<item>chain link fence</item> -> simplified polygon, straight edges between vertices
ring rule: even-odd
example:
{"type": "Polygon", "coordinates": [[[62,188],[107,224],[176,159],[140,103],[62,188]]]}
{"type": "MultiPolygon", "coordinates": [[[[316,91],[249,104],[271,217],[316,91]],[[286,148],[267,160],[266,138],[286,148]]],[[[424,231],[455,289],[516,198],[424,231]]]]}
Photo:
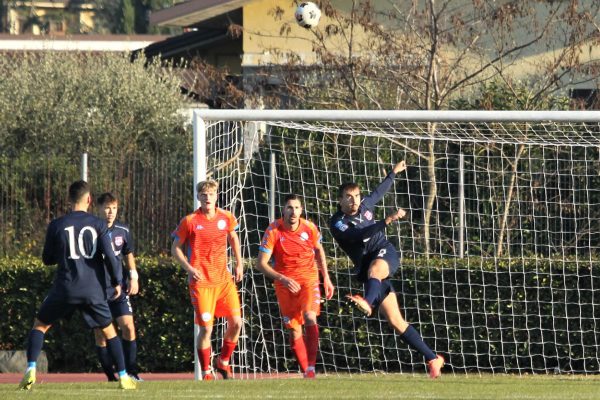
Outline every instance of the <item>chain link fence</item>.
{"type": "MultiPolygon", "coordinates": [[[[90,153],[88,157],[88,180],[91,185],[94,199],[103,192],[110,191],[119,199],[119,220],[129,224],[133,232],[137,253],[157,255],[169,252],[171,241],[170,235],[182,217],[193,210],[193,175],[191,154],[180,154],[172,153],[163,155],[151,154],[142,154],[122,159],[111,157],[96,157],[90,153]]],[[[57,157],[47,158],[43,155],[24,152],[18,155],[0,155],[0,256],[10,256],[23,253],[41,255],[47,225],[51,220],[68,212],[68,186],[74,181],[82,178],[82,168],[81,155],[74,157],[57,157]]],[[[101,211],[95,203],[90,212],[100,215],[101,211]]]]}

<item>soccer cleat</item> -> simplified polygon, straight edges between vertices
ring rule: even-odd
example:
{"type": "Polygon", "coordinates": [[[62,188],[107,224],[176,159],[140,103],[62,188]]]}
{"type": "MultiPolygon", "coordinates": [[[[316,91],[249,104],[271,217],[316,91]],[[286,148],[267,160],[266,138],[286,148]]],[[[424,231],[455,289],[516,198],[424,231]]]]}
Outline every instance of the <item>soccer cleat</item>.
{"type": "Polygon", "coordinates": [[[216,363],[216,371],[221,375],[223,379],[233,379],[233,374],[230,365],[224,365],[220,357],[218,357],[216,363]]]}
{"type": "Polygon", "coordinates": [[[137,383],[133,378],[128,375],[125,375],[119,378],[119,389],[126,390],[132,390],[137,389],[137,383]]]}
{"type": "Polygon", "coordinates": [[[25,373],[19,385],[19,389],[22,390],[31,390],[33,384],[35,383],[36,379],[36,369],[34,368],[29,368],[25,373]]]}
{"type": "Polygon", "coordinates": [[[439,355],[434,359],[429,361],[428,364],[429,370],[429,374],[430,378],[435,379],[441,376],[441,370],[445,363],[445,361],[443,357],[439,355]]]}
{"type": "Polygon", "coordinates": [[[138,382],[142,382],[144,381],[143,379],[139,377],[137,373],[129,373],[129,375],[134,381],[138,382]]]}
{"type": "Polygon", "coordinates": [[[372,314],[372,308],[369,304],[362,296],[358,295],[347,295],[346,297],[351,304],[355,306],[358,310],[364,314],[364,315],[369,316],[372,314]]]}
{"type": "Polygon", "coordinates": [[[116,382],[118,381],[117,377],[113,374],[109,374],[111,375],[107,375],[107,378],[109,382],[116,382]]]}
{"type": "Polygon", "coordinates": [[[309,368],[304,374],[304,378],[307,379],[314,379],[316,378],[316,374],[314,368],[309,368]]]}

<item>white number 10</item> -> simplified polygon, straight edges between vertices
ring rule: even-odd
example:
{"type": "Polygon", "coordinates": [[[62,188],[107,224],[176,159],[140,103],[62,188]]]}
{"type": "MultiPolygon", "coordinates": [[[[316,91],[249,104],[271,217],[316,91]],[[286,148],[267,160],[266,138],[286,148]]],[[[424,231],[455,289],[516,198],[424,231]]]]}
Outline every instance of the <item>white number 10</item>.
{"type": "MultiPolygon", "coordinates": [[[[86,226],[81,229],[78,236],[77,241],[79,252],[84,258],[89,259],[93,258],[96,252],[97,246],[97,233],[95,229],[89,226],[86,226]],[[84,241],[83,238],[86,231],[90,232],[92,236],[92,245],[91,254],[87,254],[85,251],[84,241]]],[[[76,251],[75,244],[75,234],[73,225],[68,227],[64,229],[69,233],[69,245],[70,257],[68,258],[74,259],[78,259],[80,258],[76,251]]]]}

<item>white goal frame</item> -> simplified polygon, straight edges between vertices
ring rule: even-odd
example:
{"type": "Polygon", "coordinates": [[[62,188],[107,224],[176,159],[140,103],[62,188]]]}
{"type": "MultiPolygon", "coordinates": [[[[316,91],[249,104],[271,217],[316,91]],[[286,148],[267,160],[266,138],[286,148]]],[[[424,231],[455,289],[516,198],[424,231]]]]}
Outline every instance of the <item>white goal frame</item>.
{"type": "MultiPolygon", "coordinates": [[[[193,111],[193,128],[194,208],[199,206],[195,190],[196,183],[207,178],[208,171],[206,155],[207,147],[206,136],[207,122],[218,121],[244,121],[268,124],[271,121],[309,122],[314,121],[343,122],[428,123],[513,123],[528,122],[587,123],[600,124],[600,111],[594,111],[415,111],[397,111],[393,110],[383,111],[344,110],[340,111],[322,110],[214,110],[198,109],[193,111]]],[[[194,335],[195,377],[200,380],[196,348],[197,326],[195,326],[194,335]]],[[[275,216],[275,201],[272,195],[269,200],[269,220],[275,216]]],[[[460,246],[460,257],[464,256],[462,242],[460,246]]],[[[238,351],[245,352],[252,350],[242,347],[238,351]]],[[[427,132],[421,134],[422,139],[427,140],[427,132]]],[[[464,183],[464,176],[461,175],[461,187],[464,183]]],[[[461,214],[460,221],[464,222],[464,215],[461,214]]],[[[461,242],[463,226],[461,224],[461,242]]],[[[457,136],[456,141],[463,140],[457,136]]]]}

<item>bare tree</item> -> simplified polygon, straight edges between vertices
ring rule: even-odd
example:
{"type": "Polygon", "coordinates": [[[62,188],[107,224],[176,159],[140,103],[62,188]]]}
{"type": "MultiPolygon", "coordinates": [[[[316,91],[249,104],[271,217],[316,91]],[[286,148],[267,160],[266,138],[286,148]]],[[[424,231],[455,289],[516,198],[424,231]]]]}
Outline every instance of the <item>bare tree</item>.
{"type": "MultiPolygon", "coordinates": [[[[536,109],[548,95],[565,90],[568,86],[595,81],[599,74],[599,64],[592,53],[600,40],[598,21],[600,1],[480,0],[440,0],[384,1],[354,0],[347,2],[324,0],[320,4],[325,17],[313,32],[311,44],[316,58],[314,64],[304,65],[291,49],[270,49],[274,53],[285,54],[289,62],[284,67],[278,65],[266,73],[276,74],[282,79],[281,92],[292,98],[295,107],[306,108],[384,109],[445,109],[457,98],[467,96],[487,82],[500,81],[510,90],[525,81],[531,89],[528,101],[522,105],[522,109],[536,109]]],[[[430,227],[437,194],[435,143],[432,139],[426,152],[416,153],[426,160],[429,178],[424,216],[425,252],[430,253],[430,227]]],[[[282,21],[282,34],[289,34],[291,29],[282,21]]],[[[430,124],[428,128],[433,137],[436,132],[436,124],[430,124]]],[[[510,205],[510,192],[505,204],[505,215],[510,205]]],[[[271,13],[277,18],[283,14],[280,9],[271,13]]],[[[507,226],[504,218],[500,225],[507,226]]]]}

